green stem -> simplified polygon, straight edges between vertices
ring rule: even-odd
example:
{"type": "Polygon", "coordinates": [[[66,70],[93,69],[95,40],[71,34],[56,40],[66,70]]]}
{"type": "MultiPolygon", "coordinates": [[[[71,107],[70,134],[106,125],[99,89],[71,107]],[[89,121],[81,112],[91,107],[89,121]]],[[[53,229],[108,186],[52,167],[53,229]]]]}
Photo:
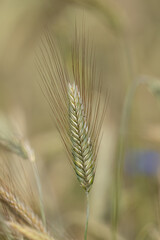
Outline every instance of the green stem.
{"type": "Polygon", "coordinates": [[[122,115],[120,127],[119,140],[118,158],[118,162],[116,170],[115,182],[115,186],[114,207],[113,205],[114,208],[113,213],[114,211],[113,218],[113,240],[116,240],[117,238],[117,233],[119,216],[120,200],[121,196],[122,176],[123,169],[124,163],[125,146],[126,134],[128,129],[128,125],[131,109],[131,107],[136,90],[138,86],[144,83],[147,84],[150,80],[149,78],[144,76],[145,77],[140,77],[139,79],[135,81],[130,85],[125,98],[122,113],[122,115]]]}
{"type": "Polygon", "coordinates": [[[33,161],[32,164],[32,166],[36,182],[36,184],[38,189],[39,199],[40,210],[43,224],[45,225],[43,226],[46,226],[46,222],[44,209],[43,200],[41,185],[38,172],[37,166],[35,161],[33,161]]]}
{"type": "Polygon", "coordinates": [[[87,240],[87,235],[88,227],[89,213],[89,194],[86,190],[86,198],[87,202],[86,205],[86,222],[85,227],[84,240],[87,240]]]}

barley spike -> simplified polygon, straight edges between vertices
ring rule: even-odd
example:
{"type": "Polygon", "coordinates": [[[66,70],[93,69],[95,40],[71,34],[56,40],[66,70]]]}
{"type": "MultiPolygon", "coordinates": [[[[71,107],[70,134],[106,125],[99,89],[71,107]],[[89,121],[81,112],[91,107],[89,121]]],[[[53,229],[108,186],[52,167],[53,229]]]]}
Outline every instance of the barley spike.
{"type": "Polygon", "coordinates": [[[70,135],[71,145],[72,151],[71,149],[73,159],[73,163],[76,174],[81,186],[85,189],[85,191],[89,192],[94,180],[95,170],[94,158],[94,154],[91,141],[89,134],[88,128],[85,115],[84,108],[80,94],[78,90],[78,88],[75,83],[71,84],[69,83],[68,93],[69,99],[69,117],[70,135]]]}

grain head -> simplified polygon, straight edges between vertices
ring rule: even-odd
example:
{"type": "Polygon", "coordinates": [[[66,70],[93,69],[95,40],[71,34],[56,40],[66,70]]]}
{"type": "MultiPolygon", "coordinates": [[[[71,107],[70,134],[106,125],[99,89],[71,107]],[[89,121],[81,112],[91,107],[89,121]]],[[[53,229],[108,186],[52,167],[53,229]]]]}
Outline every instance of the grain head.
{"type": "Polygon", "coordinates": [[[96,68],[95,54],[93,46],[89,40],[88,34],[85,31],[83,25],[81,35],[76,26],[75,29],[75,39],[72,48],[72,69],[67,68],[55,43],[49,31],[45,32],[41,40],[41,43],[37,53],[37,62],[38,68],[42,81],[40,85],[43,92],[52,110],[54,119],[66,149],[70,161],[75,171],[80,184],[85,190],[87,193],[91,189],[94,179],[97,155],[99,146],[101,129],[106,110],[107,100],[107,93],[105,96],[105,100],[102,104],[102,79],[96,68]]]}

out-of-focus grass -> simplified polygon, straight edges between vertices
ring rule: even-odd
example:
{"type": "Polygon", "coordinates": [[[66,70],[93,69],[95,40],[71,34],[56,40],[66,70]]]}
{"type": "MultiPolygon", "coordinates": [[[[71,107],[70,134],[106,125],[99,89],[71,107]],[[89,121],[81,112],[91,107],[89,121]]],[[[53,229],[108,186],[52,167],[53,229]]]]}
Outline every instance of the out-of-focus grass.
{"type": "MultiPolygon", "coordinates": [[[[100,0],[88,1],[75,0],[65,1],[27,1],[0,1],[0,109],[5,114],[12,114],[17,106],[23,109],[25,122],[26,133],[36,153],[44,195],[44,203],[47,217],[51,225],[55,226],[59,231],[58,235],[67,236],[64,232],[65,227],[71,235],[74,231],[75,239],[80,239],[83,220],[79,222],[74,220],[76,211],[78,216],[84,212],[83,195],[69,165],[62,145],[56,129],[49,115],[49,108],[37,83],[39,77],[33,62],[34,48],[38,43],[41,31],[46,25],[51,27],[58,42],[62,47],[65,60],[68,61],[70,53],[70,47],[74,34],[74,26],[75,20],[81,22],[84,14],[87,27],[94,39],[97,55],[98,69],[103,68],[104,84],[109,85],[111,94],[108,110],[108,115],[104,127],[104,136],[100,150],[97,174],[92,192],[91,205],[90,239],[108,239],[106,232],[110,230],[112,210],[111,205],[113,195],[111,189],[116,161],[117,138],[123,103],[127,88],[132,80],[143,74],[153,76],[160,80],[160,37],[159,30],[160,26],[159,11],[160,5],[159,1],[153,0],[130,1],[122,0],[117,2],[100,0]],[[99,225],[97,229],[105,229],[100,236],[95,234],[95,218],[99,225]],[[70,226],[66,227],[69,221],[70,226]]],[[[144,239],[153,239],[154,233],[159,231],[159,170],[152,176],[143,173],[139,170],[132,175],[123,171],[122,206],[120,213],[119,232],[125,239],[142,239],[142,233],[149,237],[144,239]]],[[[159,104],[155,98],[149,92],[146,87],[142,86],[137,90],[134,100],[126,136],[125,152],[129,152],[147,149],[160,153],[158,132],[160,119],[159,104]]],[[[127,161],[132,161],[130,157],[127,161]]]]}

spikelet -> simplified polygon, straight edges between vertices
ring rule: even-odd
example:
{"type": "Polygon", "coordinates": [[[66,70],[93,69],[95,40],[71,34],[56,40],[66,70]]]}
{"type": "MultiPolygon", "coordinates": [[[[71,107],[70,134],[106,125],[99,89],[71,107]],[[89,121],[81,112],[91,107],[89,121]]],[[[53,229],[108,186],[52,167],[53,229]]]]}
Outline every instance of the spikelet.
{"type": "Polygon", "coordinates": [[[105,99],[102,103],[102,79],[96,71],[96,67],[94,53],[92,46],[86,37],[84,29],[82,29],[82,35],[78,34],[76,26],[75,31],[75,40],[73,45],[72,58],[72,69],[67,68],[48,30],[42,37],[40,46],[37,53],[37,60],[38,70],[41,76],[42,81],[41,88],[52,110],[54,119],[66,149],[70,161],[75,171],[80,184],[85,190],[87,192],[89,192],[93,183],[94,179],[97,155],[98,152],[101,129],[106,110],[107,102],[107,95],[105,90],[105,99]]]}

